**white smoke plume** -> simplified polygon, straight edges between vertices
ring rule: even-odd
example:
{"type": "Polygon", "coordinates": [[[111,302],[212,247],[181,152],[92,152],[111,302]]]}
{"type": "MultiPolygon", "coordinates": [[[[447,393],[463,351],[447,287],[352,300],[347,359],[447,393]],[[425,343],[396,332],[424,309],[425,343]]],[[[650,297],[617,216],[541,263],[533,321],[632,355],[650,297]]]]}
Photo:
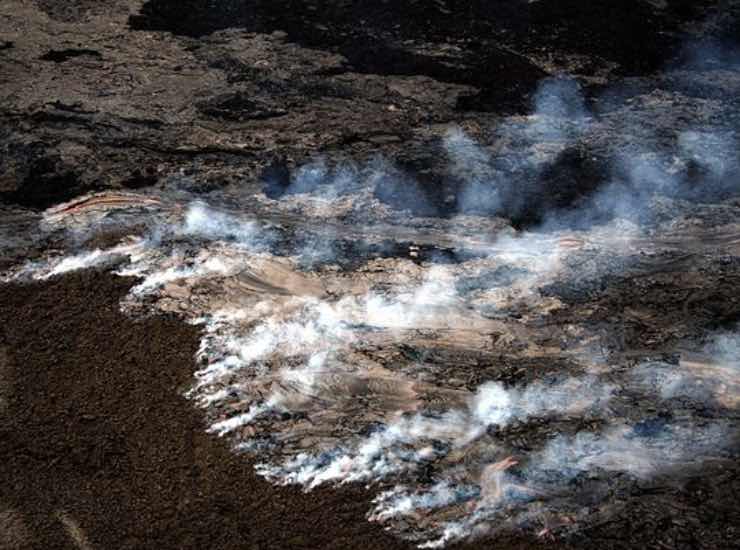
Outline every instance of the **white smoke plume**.
{"type": "Polygon", "coordinates": [[[544,79],[534,97],[532,115],[502,123],[494,133],[493,151],[482,147],[458,128],[451,129],[444,138],[443,145],[450,162],[448,169],[451,175],[464,183],[458,197],[458,212],[490,215],[517,216],[528,207],[528,202],[538,199],[536,195],[547,192],[536,182],[543,169],[587,130],[591,121],[578,82],[565,77],[544,79]]]}
{"type": "Polygon", "coordinates": [[[450,410],[440,415],[430,416],[419,414],[400,418],[350,447],[337,449],[318,456],[302,454],[280,466],[260,465],[259,472],[269,478],[284,483],[294,483],[313,488],[325,482],[338,482],[342,483],[374,480],[402,471],[416,468],[425,460],[439,457],[445,452],[434,447],[433,442],[448,444],[448,450],[465,447],[485,433],[489,426],[504,427],[514,419],[525,420],[530,417],[554,414],[577,414],[608,401],[612,388],[600,384],[596,379],[570,380],[547,387],[538,383],[522,390],[507,390],[499,383],[487,383],[481,386],[472,397],[466,410],[450,410]]]}
{"type": "Polygon", "coordinates": [[[203,202],[194,202],[187,209],[182,227],[182,232],[187,235],[200,236],[213,240],[234,240],[240,244],[253,247],[263,235],[254,221],[245,221],[238,218],[210,208],[203,202]]]}
{"type": "MultiPolygon", "coordinates": [[[[318,160],[299,168],[280,194],[250,196],[249,215],[227,200],[220,207],[195,200],[172,209],[148,198],[153,220],[149,235],[112,247],[52,256],[14,272],[9,278],[43,278],[110,263],[119,275],[140,278],[122,305],[127,312],[173,311],[203,329],[193,384],[187,396],[205,412],[211,433],[233,440],[235,449],[262,452],[259,473],[278,484],[297,484],[308,490],[326,484],[387,482],[397,486],[377,497],[369,518],[395,527],[425,547],[435,547],[537,518],[540,513],[576,508],[571,481],[580,476],[620,475],[643,480],[701,460],[732,433],[731,426],[672,416],[678,402],[693,401],[733,410],[738,406],[740,339],[730,332],[713,336],[707,347],[680,354],[678,361],[606,362],[595,370],[583,357],[604,338],[585,320],[556,321],[563,302],[543,294],[546,285],[599,278],[605,265],[657,251],[650,238],[679,238],[658,223],[652,206],[657,196],[677,200],[730,196],[738,164],[735,134],[703,115],[671,128],[670,144],[657,146],[659,132],[638,128],[624,115],[636,110],[640,120],[657,111],[663,97],[652,91],[613,114],[590,114],[577,82],[563,77],[545,80],[534,96],[531,116],[507,118],[478,142],[458,128],[443,136],[449,177],[458,183],[457,215],[442,221],[422,217],[435,210],[420,183],[380,159],[361,167],[318,160]],[[539,231],[502,230],[490,216],[513,217],[527,210],[544,192],[540,177],[567,150],[587,138],[597,143],[601,155],[614,161],[607,179],[565,214],[555,209],[539,231]],[[358,267],[345,271],[337,263],[341,238],[360,248],[379,239],[442,242],[458,253],[449,264],[398,257],[363,259],[358,267]],[[568,365],[568,373],[552,376],[528,371],[535,360],[545,370],[555,358],[568,365]],[[287,220],[295,226],[282,244],[268,219],[287,220]],[[650,417],[639,407],[625,407],[631,398],[651,403],[665,415],[650,417]],[[514,436],[525,427],[534,436],[522,443],[514,436]],[[515,376],[505,375],[511,363],[523,364],[515,376]],[[618,406],[631,418],[617,417],[618,406]],[[421,480],[428,465],[434,473],[421,480]]],[[[64,224],[62,211],[53,211],[45,223],[64,224]]],[[[702,110],[691,104],[682,113],[702,110]]]]}

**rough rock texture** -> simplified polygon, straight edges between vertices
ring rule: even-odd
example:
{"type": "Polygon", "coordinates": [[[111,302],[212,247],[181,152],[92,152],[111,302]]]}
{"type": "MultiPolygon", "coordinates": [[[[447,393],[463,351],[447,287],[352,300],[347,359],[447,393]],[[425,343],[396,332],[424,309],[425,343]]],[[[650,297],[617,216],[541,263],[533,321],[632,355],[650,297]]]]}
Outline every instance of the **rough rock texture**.
{"type": "MultiPolygon", "coordinates": [[[[567,276],[533,288],[531,304],[514,300],[504,309],[480,308],[487,320],[531,332],[531,344],[547,353],[528,359],[521,343],[504,332],[486,335],[484,352],[432,345],[435,335],[420,330],[402,345],[388,368],[423,363],[468,394],[492,378],[511,386],[580,367],[563,353],[576,349],[606,356],[620,376],[647,359],[675,368],[686,345],[693,354],[713,332],[736,331],[740,317],[738,235],[740,163],[735,132],[740,128],[739,2],[670,0],[334,0],[323,2],[284,0],[2,0],[0,9],[0,273],[51,266],[69,251],[109,249],[158,225],[148,200],[176,219],[195,197],[219,206],[211,215],[251,216],[268,226],[280,262],[331,238],[331,262],[292,266],[301,271],[378,281],[378,292],[387,292],[401,268],[420,274],[438,264],[461,264],[454,291],[460,295],[503,294],[535,265],[467,270],[479,257],[475,246],[505,228],[585,228],[628,212],[641,231],[624,254],[609,254],[615,236],[557,234],[547,249],[567,248],[567,276]],[[469,190],[481,181],[501,183],[495,209],[469,190]],[[361,181],[371,172],[375,187],[343,186],[341,168],[350,166],[361,181]],[[97,190],[107,193],[59,211],[45,209],[97,190]],[[103,226],[76,224],[88,208],[102,211],[103,226]],[[656,197],[639,187],[652,177],[662,186],[656,197]],[[47,222],[70,213],[67,227],[47,222]],[[314,166],[329,186],[310,177],[314,166]]],[[[3,283],[0,292],[0,548],[406,548],[406,543],[366,520],[372,494],[355,485],[303,492],[273,486],[255,475],[252,462],[206,431],[204,415],[181,396],[191,383],[199,334],[181,315],[234,290],[220,279],[200,294],[177,284],[162,290],[160,309],[180,314],[151,316],[158,299],[143,298],[144,316],[123,315],[119,306],[133,283],[100,269],[29,283],[3,283]]],[[[505,548],[565,547],[561,540],[580,548],[731,548],[740,534],[735,494],[740,486],[736,431],[730,430],[723,451],[687,474],[638,482],[621,471],[575,476],[567,481],[579,499],[578,525],[558,517],[537,541],[531,530],[475,540],[468,547],[505,548]]],[[[614,416],[636,422],[636,438],[660,434],[666,419],[738,423],[733,376],[720,387],[721,404],[654,403],[628,388],[616,401],[614,416]]],[[[556,432],[581,429],[581,418],[553,424],[539,418],[486,435],[523,454],[556,432]]],[[[174,233],[160,241],[191,261],[217,237],[174,233]]],[[[248,273],[237,280],[239,291],[282,290],[248,273]]],[[[404,534],[426,520],[419,515],[394,527],[404,534]]],[[[411,480],[431,484],[437,464],[411,480]]],[[[280,419],[314,429],[307,415],[280,419]]],[[[689,368],[704,372],[705,362],[688,358],[689,368]]],[[[515,239],[507,255],[525,246],[515,239]]]]}
{"type": "Polygon", "coordinates": [[[499,1],[433,2],[311,2],[224,0],[216,8],[208,1],[47,2],[5,1],[2,5],[1,135],[0,193],[5,201],[40,209],[88,190],[163,185],[174,178],[192,177],[203,190],[252,183],[261,168],[276,156],[292,165],[320,154],[362,159],[380,153],[418,171],[425,168],[433,185],[440,180],[424,155],[450,122],[465,124],[472,133],[494,122],[499,114],[529,111],[532,93],[542,77],[566,71],[580,77],[586,86],[604,85],[620,75],[643,75],[656,70],[678,54],[685,38],[699,32],[709,9],[696,2],[549,2],[499,1]]]}
{"type": "MultiPolygon", "coordinates": [[[[197,331],[174,319],[130,320],[119,311],[118,303],[133,282],[92,271],[41,285],[5,286],[1,289],[0,383],[5,391],[10,380],[9,408],[0,409],[0,525],[1,548],[148,548],[237,548],[411,548],[365,520],[368,496],[361,487],[320,490],[307,495],[298,489],[273,487],[255,474],[251,461],[232,453],[225,443],[205,433],[201,415],[179,392],[190,384],[197,331]],[[59,514],[72,519],[90,546],[77,545],[67,534],[59,514]]],[[[539,548],[539,543],[501,540],[498,548],[539,548]]],[[[479,548],[495,548],[488,541],[479,548]]]]}

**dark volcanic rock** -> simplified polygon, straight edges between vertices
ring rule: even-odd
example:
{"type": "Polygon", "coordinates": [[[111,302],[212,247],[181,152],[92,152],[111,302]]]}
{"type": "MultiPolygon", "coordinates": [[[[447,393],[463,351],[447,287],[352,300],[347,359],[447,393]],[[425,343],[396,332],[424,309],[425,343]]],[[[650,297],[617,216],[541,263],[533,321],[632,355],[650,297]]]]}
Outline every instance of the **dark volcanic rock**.
{"type": "Polygon", "coordinates": [[[5,161],[0,167],[0,194],[6,201],[20,205],[42,209],[71,198],[81,191],[80,178],[74,167],[64,163],[59,155],[48,151],[44,144],[36,142],[27,146],[12,144],[6,148],[5,161]]]}
{"type": "Polygon", "coordinates": [[[228,120],[240,121],[251,119],[264,119],[286,115],[288,111],[278,108],[272,108],[267,104],[259,100],[251,99],[243,94],[237,93],[215,97],[198,104],[198,109],[206,116],[228,120]]]}
{"type": "MultiPolygon", "coordinates": [[[[428,146],[451,126],[460,123],[493,128],[502,115],[528,112],[541,79],[567,70],[587,84],[606,85],[622,74],[647,74],[680,53],[684,38],[710,11],[710,3],[661,2],[564,2],[486,1],[313,2],[225,0],[221,2],[155,0],[117,4],[81,0],[61,4],[39,0],[6,14],[13,22],[4,33],[2,107],[4,126],[3,198],[41,207],[61,198],[99,188],[134,187],[180,181],[183,171],[195,179],[258,188],[259,171],[277,155],[289,159],[292,167],[320,154],[363,162],[379,154],[399,164],[411,189],[381,191],[382,199],[393,205],[406,202],[408,194],[425,196],[424,214],[449,214],[457,208],[455,185],[438,169],[425,167],[428,146]],[[30,142],[39,149],[30,162],[23,152],[30,142]],[[56,193],[59,181],[68,190],[56,193]]],[[[510,215],[536,220],[542,210],[578,197],[556,192],[560,198],[531,206],[536,212],[510,215]]]]}
{"type": "MultiPolygon", "coordinates": [[[[325,190],[324,182],[296,176],[308,161],[325,165],[328,180],[347,164],[362,175],[380,165],[366,211],[349,212],[331,250],[340,268],[356,267],[357,259],[407,258],[419,264],[454,264],[464,258],[453,243],[419,245],[408,237],[382,233],[371,246],[353,237],[353,219],[372,223],[376,208],[403,222],[410,216],[446,218],[461,214],[504,217],[516,227],[533,227],[556,217],[575,228],[611,217],[615,206],[578,211],[615,180],[637,216],[660,218],[661,212],[635,182],[652,177],[675,184],[660,190],[693,223],[737,221],[740,163],[734,133],[740,124],[738,1],[640,0],[124,0],[11,0],[0,7],[0,237],[2,268],[38,258],[42,248],[57,250],[69,235],[37,234],[41,210],[94,190],[161,188],[163,196],[229,193],[279,206],[325,190]],[[461,171],[448,144],[453,129],[462,128],[474,146],[461,145],[461,171]],[[550,103],[541,90],[554,85],[567,101],[550,103]],[[673,152],[687,146],[689,161],[675,164],[673,152]],[[646,151],[656,159],[646,169],[635,160],[646,151]],[[701,209],[702,200],[728,203],[701,209]],[[707,149],[722,162],[706,163],[707,149]]],[[[0,385],[12,380],[11,416],[0,418],[0,547],[5,527],[28,522],[42,549],[69,545],[65,512],[75,516],[91,538],[81,548],[407,548],[365,518],[369,497],[362,488],[321,489],[307,496],[289,488],[275,488],[256,476],[252,463],[203,430],[203,416],[180,394],[191,380],[198,333],[195,328],[169,318],[132,319],[121,314],[119,301],[132,283],[97,272],[86,272],[40,283],[0,287],[0,385]]],[[[609,333],[606,354],[633,348],[658,353],[681,338],[697,339],[713,328],[732,329],[739,320],[737,257],[690,263],[680,251],[667,257],[633,257],[636,266],[617,265],[605,274],[537,289],[564,307],[543,313],[542,322],[574,327],[585,320],[609,333]]],[[[575,541],[585,548],[715,547],[737,538],[737,464],[708,465],[705,474],[682,488],[578,476],[584,514],[598,497],[610,493],[627,508],[610,515],[614,521],[582,525],[575,541]]],[[[409,346],[403,362],[427,361],[444,369],[463,360],[470,389],[485,381],[477,359],[409,346]]],[[[527,276],[527,269],[486,269],[456,282],[461,294],[505,287],[527,276]]],[[[299,214],[279,228],[291,253],[313,245],[299,214]]],[[[472,543],[484,548],[553,548],[553,543],[511,535],[472,543]]],[[[542,358],[506,366],[502,381],[541,377],[542,358]]],[[[639,437],[662,432],[660,410],[636,428],[639,437]]],[[[450,220],[416,220],[418,235],[450,220]]],[[[117,236],[83,243],[92,249],[117,243],[117,236]]],[[[527,320],[525,312],[492,310],[489,314],[527,320]]],[[[491,333],[493,348],[507,344],[491,333]]],[[[554,361],[544,371],[565,370],[554,361]]],[[[587,252],[573,269],[588,265],[587,252]]]]}
{"type": "Polygon", "coordinates": [[[45,12],[49,17],[55,20],[65,22],[75,22],[86,21],[92,16],[108,12],[116,6],[115,0],[71,0],[67,2],[58,2],[54,0],[35,0],[39,8],[45,12]]]}
{"type": "Polygon", "coordinates": [[[241,0],[227,0],[216,10],[206,0],[149,0],[139,13],[131,17],[130,24],[134,29],[165,30],[188,36],[199,37],[227,28],[243,28],[258,32],[286,31],[291,40],[313,47],[335,47],[359,66],[369,68],[387,63],[395,70],[412,62],[410,57],[400,61],[388,50],[384,54],[381,42],[366,44],[362,37],[383,36],[385,40],[466,41],[471,52],[498,62],[506,58],[495,44],[496,40],[520,50],[553,50],[601,57],[618,63],[624,73],[639,73],[659,68],[677,44],[681,20],[699,17],[706,2],[671,2],[662,10],[642,0],[615,3],[608,0],[588,2],[569,0],[561,2],[512,0],[451,2],[443,1],[432,3],[410,0],[391,2],[358,1],[313,3],[290,0],[268,2],[241,0]]]}
{"type": "Polygon", "coordinates": [[[57,50],[51,50],[49,51],[39,58],[43,61],[51,61],[57,63],[61,63],[75,57],[86,56],[100,58],[101,56],[100,52],[90,49],[76,49],[57,50]]]}

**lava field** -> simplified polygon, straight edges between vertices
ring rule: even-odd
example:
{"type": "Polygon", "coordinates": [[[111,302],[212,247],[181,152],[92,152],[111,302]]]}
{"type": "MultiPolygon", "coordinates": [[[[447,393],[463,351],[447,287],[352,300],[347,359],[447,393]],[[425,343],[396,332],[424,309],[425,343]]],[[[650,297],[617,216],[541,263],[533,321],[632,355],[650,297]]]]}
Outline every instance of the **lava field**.
{"type": "Polygon", "coordinates": [[[52,2],[9,0],[0,9],[0,548],[223,548],[581,548],[730,549],[740,545],[740,5],[739,1],[348,1],[149,0],[52,2]]]}

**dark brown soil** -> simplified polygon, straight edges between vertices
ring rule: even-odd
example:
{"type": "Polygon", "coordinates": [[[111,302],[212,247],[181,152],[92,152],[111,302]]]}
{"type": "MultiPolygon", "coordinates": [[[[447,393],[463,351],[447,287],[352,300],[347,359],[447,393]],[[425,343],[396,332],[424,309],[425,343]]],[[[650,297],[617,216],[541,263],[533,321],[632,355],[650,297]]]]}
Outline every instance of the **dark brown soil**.
{"type": "MultiPolygon", "coordinates": [[[[18,548],[76,548],[59,518],[61,514],[73,519],[92,548],[217,549],[313,548],[404,548],[408,547],[365,519],[370,497],[362,487],[318,490],[306,495],[295,488],[274,488],[255,474],[250,460],[231,451],[225,441],[206,434],[199,411],[181,395],[191,380],[194,355],[198,341],[196,329],[172,318],[131,319],[119,312],[119,300],[133,282],[93,270],[34,285],[0,287],[0,357],[8,409],[0,414],[0,508],[13,511],[0,517],[2,527],[25,521],[24,533],[0,537],[0,544],[18,548]]],[[[472,547],[529,548],[538,544],[526,541],[499,540],[495,543],[480,541],[472,547]]]]}

